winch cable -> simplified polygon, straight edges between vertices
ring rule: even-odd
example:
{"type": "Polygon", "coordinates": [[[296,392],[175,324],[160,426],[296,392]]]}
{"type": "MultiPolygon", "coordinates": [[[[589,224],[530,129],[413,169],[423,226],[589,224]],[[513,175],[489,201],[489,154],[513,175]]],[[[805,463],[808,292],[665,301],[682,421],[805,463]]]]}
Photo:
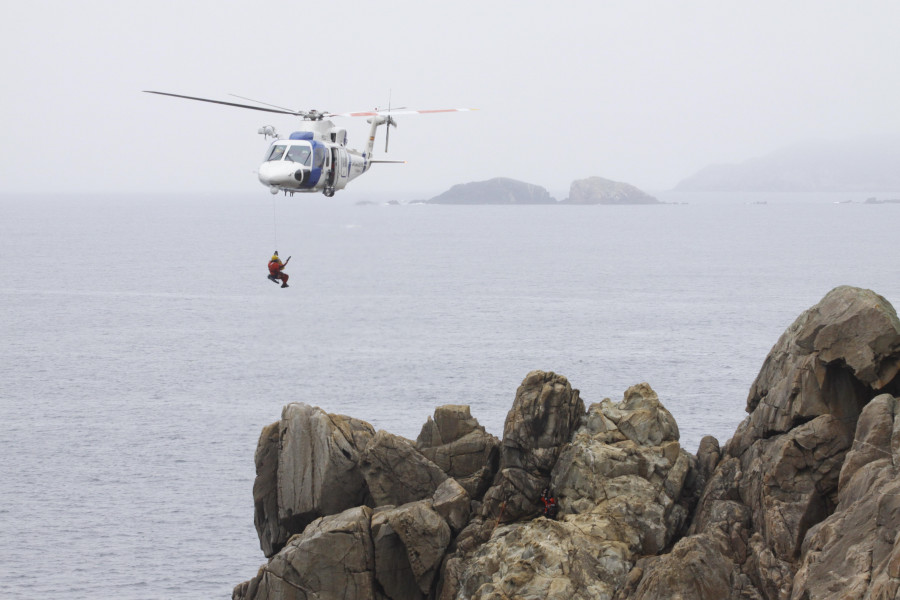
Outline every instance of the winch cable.
{"type": "Polygon", "coordinates": [[[274,244],[274,248],[278,249],[277,234],[277,220],[276,209],[277,195],[273,195],[273,230],[274,244]]]}

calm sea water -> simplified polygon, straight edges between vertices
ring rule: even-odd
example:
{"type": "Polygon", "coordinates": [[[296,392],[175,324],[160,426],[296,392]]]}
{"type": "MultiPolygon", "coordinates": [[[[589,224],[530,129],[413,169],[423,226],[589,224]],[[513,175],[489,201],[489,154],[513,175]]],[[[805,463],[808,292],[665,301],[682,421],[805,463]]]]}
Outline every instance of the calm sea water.
{"type": "Polygon", "coordinates": [[[52,599],[95,598],[229,598],[234,584],[252,577],[263,560],[252,521],[253,454],[261,427],[278,419],[284,403],[300,401],[367,420],[375,426],[413,439],[438,404],[469,404],[478,420],[498,437],[519,383],[534,368],[566,374],[588,404],[608,397],[618,401],[628,386],[647,380],[679,422],[683,445],[693,452],[705,433],[726,441],[743,416],[747,391],[771,346],[794,319],[836,285],[851,284],[876,290],[893,302],[900,301],[895,245],[900,205],[835,204],[829,196],[777,197],[762,206],[737,197],[673,196],[690,204],[647,207],[360,206],[321,198],[273,199],[257,193],[246,197],[0,197],[0,539],[0,587],[8,597],[52,599]],[[291,289],[283,290],[265,280],[265,264],[275,246],[290,256],[291,289]]]}

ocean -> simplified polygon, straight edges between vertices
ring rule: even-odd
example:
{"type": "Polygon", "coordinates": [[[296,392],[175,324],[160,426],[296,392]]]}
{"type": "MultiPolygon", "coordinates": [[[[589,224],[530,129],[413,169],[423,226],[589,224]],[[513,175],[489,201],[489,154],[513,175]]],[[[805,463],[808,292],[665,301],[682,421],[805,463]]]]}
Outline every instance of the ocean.
{"type": "Polygon", "coordinates": [[[900,204],[837,203],[848,195],[771,195],[660,194],[673,204],[654,206],[362,206],[337,198],[275,197],[262,192],[244,195],[1,196],[0,201],[0,483],[0,587],[9,598],[230,598],[232,586],[253,576],[264,561],[253,524],[254,452],[261,427],[277,420],[285,403],[300,401],[368,421],[374,426],[413,439],[437,405],[467,403],[480,423],[499,437],[518,385],[530,370],[543,369],[566,375],[588,405],[608,397],[617,402],[630,385],[648,381],[678,422],[683,447],[694,453],[703,435],[715,435],[723,445],[743,418],[747,392],[769,350],[792,320],[836,286],[846,284],[872,289],[896,304],[900,299],[895,250],[900,204]],[[266,263],[274,248],[288,257],[289,290],[266,281],[266,263]]]}

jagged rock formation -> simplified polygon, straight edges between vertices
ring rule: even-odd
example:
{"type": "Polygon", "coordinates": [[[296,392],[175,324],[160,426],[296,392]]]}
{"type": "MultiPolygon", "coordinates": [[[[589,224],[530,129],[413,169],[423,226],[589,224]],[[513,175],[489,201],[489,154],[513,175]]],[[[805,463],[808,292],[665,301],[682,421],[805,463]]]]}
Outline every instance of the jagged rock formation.
{"type": "MultiPolygon", "coordinates": [[[[559,497],[561,508],[559,521],[517,519],[514,523],[499,526],[473,554],[458,553],[462,566],[457,575],[458,589],[444,590],[443,598],[487,599],[492,598],[550,598],[565,600],[572,598],[609,598],[623,583],[638,555],[660,553],[682,528],[689,509],[679,503],[695,459],[679,447],[676,424],[647,383],[629,388],[623,401],[615,405],[609,400],[590,406],[590,417],[574,431],[571,442],[565,445],[551,469],[550,484],[559,497]],[[664,422],[663,427],[645,426],[664,422]]],[[[531,502],[539,493],[535,488],[531,502]]]]}
{"type": "Polygon", "coordinates": [[[434,420],[430,416],[424,425],[416,441],[416,448],[425,456],[462,485],[471,498],[481,498],[492,482],[493,476],[498,467],[499,453],[499,441],[493,436],[486,433],[484,428],[472,417],[468,406],[454,405],[447,405],[435,409],[434,420]]]}
{"type": "Polygon", "coordinates": [[[320,409],[301,404],[290,404],[284,408],[281,421],[264,428],[255,456],[257,476],[254,486],[255,522],[263,552],[268,558],[279,551],[293,534],[300,532],[316,518],[368,503],[367,490],[360,466],[360,451],[376,434],[369,423],[340,415],[329,415],[320,409]]]}
{"type": "MultiPolygon", "coordinates": [[[[859,419],[863,410],[874,411],[900,392],[900,322],[890,303],[873,292],[844,286],[834,289],[793,323],[773,347],[749,393],[747,409],[750,415],[742,422],[705,487],[687,537],[680,540],[669,554],[644,560],[630,577],[634,585],[620,594],[619,598],[647,599],[668,597],[793,599],[896,597],[865,595],[874,591],[872,574],[857,569],[873,557],[862,544],[842,544],[831,552],[841,554],[852,564],[842,570],[853,572],[859,581],[834,576],[823,588],[821,579],[808,586],[809,573],[821,568],[825,542],[837,539],[834,534],[849,503],[861,497],[878,504],[872,489],[855,486],[857,496],[841,493],[841,482],[851,481],[851,473],[874,458],[887,456],[873,448],[884,448],[885,433],[872,434],[873,419],[859,419]],[[698,578],[685,577],[686,570],[698,574],[698,578]],[[880,440],[871,444],[867,440],[873,436],[880,440]]],[[[882,528],[869,545],[880,543],[877,559],[891,553],[896,539],[881,537],[900,528],[900,514],[883,514],[882,528]]],[[[899,573],[880,566],[882,575],[892,575],[891,585],[897,586],[899,573]]],[[[893,418],[884,418],[880,428],[892,427],[893,418]]]]}
{"type": "Polygon", "coordinates": [[[447,479],[447,474],[415,449],[414,445],[401,437],[380,430],[366,447],[360,459],[360,467],[365,477],[365,481],[375,506],[395,505],[404,504],[431,497],[443,481],[447,479]]]}
{"type": "Polygon", "coordinates": [[[556,200],[543,187],[507,178],[500,177],[488,180],[455,185],[445,192],[425,202],[431,204],[556,204],[556,200]]]}
{"type": "Polygon", "coordinates": [[[500,469],[491,488],[485,495],[482,516],[486,519],[497,517],[502,509],[508,521],[535,515],[537,511],[535,502],[542,489],[548,485],[552,470],[562,449],[578,426],[584,412],[584,406],[578,390],[573,390],[567,378],[550,372],[535,371],[529,374],[518,388],[513,406],[506,417],[500,456],[500,469]]]}
{"type": "Polygon", "coordinates": [[[256,512],[261,545],[270,558],[254,578],[234,588],[235,600],[313,599],[604,599],[812,600],[830,598],[877,599],[900,598],[900,321],[888,302],[871,291],[841,286],[802,314],[773,347],[749,393],[746,419],[723,449],[713,437],[704,437],[695,457],[679,447],[677,424],[647,383],[632,386],[618,404],[606,399],[587,407],[564,376],[538,370],[526,375],[506,420],[502,443],[486,433],[463,405],[437,408],[414,444],[358,421],[297,403],[286,407],[279,422],[263,429],[257,453],[256,512]],[[538,493],[549,484],[561,504],[557,521],[540,516],[538,493]]]}
{"type": "Polygon", "coordinates": [[[795,578],[791,598],[797,600],[828,597],[836,590],[846,590],[846,597],[896,598],[900,592],[900,480],[900,424],[898,420],[898,400],[889,393],[877,397],[864,408],[858,423],[856,438],[840,472],[837,507],[830,516],[810,529],[804,541],[803,558],[795,578]]]}
{"type": "Polygon", "coordinates": [[[659,200],[629,184],[610,180],[600,177],[590,177],[585,179],[577,180],[571,183],[568,199],[563,203],[572,204],[658,204],[659,200]]]}
{"type": "Polygon", "coordinates": [[[236,598],[303,598],[307,597],[373,599],[374,547],[371,530],[372,509],[361,505],[338,514],[319,518],[308,525],[301,534],[293,536],[288,543],[260,569],[256,577],[237,586],[232,595],[236,598]]]}

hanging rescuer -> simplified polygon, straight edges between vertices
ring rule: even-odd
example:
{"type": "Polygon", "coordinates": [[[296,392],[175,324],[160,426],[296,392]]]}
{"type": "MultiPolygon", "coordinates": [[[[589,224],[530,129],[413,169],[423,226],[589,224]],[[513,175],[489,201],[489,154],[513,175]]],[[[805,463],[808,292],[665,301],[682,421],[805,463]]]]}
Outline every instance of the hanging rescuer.
{"type": "Polygon", "coordinates": [[[281,287],[284,288],[289,287],[287,282],[289,278],[288,274],[283,272],[283,270],[291,259],[290,255],[283,263],[280,258],[276,249],[268,264],[268,268],[269,272],[268,279],[276,283],[280,281],[282,283],[281,287]]]}

